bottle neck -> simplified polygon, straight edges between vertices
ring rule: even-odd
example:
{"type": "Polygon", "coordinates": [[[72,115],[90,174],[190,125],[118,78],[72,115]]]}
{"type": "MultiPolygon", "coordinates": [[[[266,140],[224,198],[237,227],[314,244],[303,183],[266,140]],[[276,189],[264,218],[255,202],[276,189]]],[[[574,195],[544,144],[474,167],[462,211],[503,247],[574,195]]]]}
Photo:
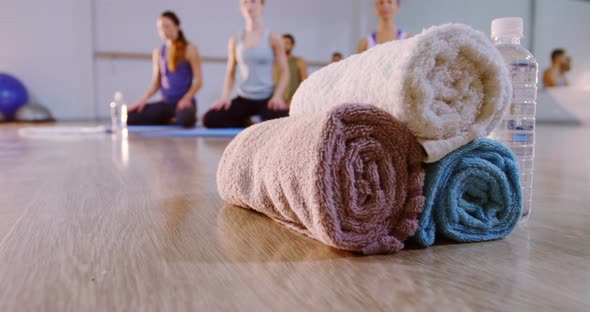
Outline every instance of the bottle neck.
{"type": "Polygon", "coordinates": [[[521,43],[521,38],[519,37],[494,37],[493,39],[495,44],[497,45],[500,44],[513,44],[520,45],[521,43]]]}

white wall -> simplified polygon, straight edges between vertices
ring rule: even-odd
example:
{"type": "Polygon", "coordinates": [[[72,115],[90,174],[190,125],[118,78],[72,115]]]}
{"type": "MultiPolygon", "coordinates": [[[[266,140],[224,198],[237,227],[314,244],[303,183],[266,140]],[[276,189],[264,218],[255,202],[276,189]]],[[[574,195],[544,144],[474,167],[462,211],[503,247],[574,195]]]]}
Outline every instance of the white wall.
{"type": "Polygon", "coordinates": [[[26,86],[32,100],[48,107],[59,119],[80,119],[94,117],[93,93],[94,85],[93,76],[91,0],[53,0],[49,1],[27,0],[0,0],[0,39],[2,43],[0,50],[0,71],[15,74],[26,86]]]}
{"type": "MultiPolygon", "coordinates": [[[[198,45],[202,55],[226,57],[227,51],[227,42],[229,37],[244,28],[238,0],[173,0],[164,2],[153,0],[95,0],[95,50],[101,51],[150,52],[153,48],[162,44],[156,30],[156,19],[161,12],[167,9],[175,11],[180,17],[183,29],[188,39],[198,45]]],[[[266,27],[278,33],[291,32],[298,42],[294,53],[313,61],[329,61],[333,51],[338,50],[346,53],[352,50],[359,35],[356,20],[357,0],[301,0],[297,1],[277,0],[269,0],[265,12],[266,27]]],[[[115,90],[122,90],[131,103],[143,95],[150,81],[151,64],[149,60],[119,60],[97,59],[96,64],[96,97],[97,109],[101,117],[108,116],[108,104],[115,90]]],[[[226,65],[217,63],[203,63],[204,86],[197,96],[199,104],[199,115],[202,115],[221,94],[226,65]]],[[[318,68],[310,68],[311,72],[318,68]]]]}
{"type": "MultiPolygon", "coordinates": [[[[442,1],[438,0],[401,0],[400,10],[396,22],[399,27],[414,34],[420,33],[423,29],[434,25],[438,25],[448,23],[464,23],[488,34],[490,34],[491,21],[496,18],[511,16],[519,16],[524,18],[525,22],[525,34],[531,34],[531,0],[446,0],[442,1]]],[[[378,21],[373,8],[374,1],[366,1],[367,10],[370,15],[367,26],[368,32],[372,32],[377,25],[378,21]]],[[[556,0],[560,2],[565,0],[556,0]]]]}
{"type": "Polygon", "coordinates": [[[553,49],[558,48],[564,48],[572,59],[572,71],[567,75],[571,85],[583,87],[590,89],[590,1],[537,0],[536,14],[537,18],[536,29],[538,34],[534,47],[535,55],[539,63],[541,71],[550,66],[550,54],[553,49]]]}

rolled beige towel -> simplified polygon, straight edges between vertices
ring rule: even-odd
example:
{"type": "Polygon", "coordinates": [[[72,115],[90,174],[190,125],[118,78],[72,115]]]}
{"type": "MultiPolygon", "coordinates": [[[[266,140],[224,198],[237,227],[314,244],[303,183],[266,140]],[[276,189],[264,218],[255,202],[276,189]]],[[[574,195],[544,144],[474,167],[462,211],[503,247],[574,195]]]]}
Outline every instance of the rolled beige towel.
{"type": "Polygon", "coordinates": [[[368,105],[346,104],[322,113],[272,120],[250,127],[237,136],[227,147],[219,164],[217,179],[219,193],[226,202],[241,207],[254,209],[291,228],[335,248],[369,254],[389,253],[398,251],[404,247],[403,242],[414,233],[417,227],[417,217],[424,204],[423,188],[424,172],[421,165],[424,154],[419,144],[407,128],[387,113],[368,105]]]}
{"type": "Polygon", "coordinates": [[[295,116],[328,110],[341,103],[367,103],[382,109],[406,124],[417,137],[427,153],[426,162],[434,162],[475,139],[488,136],[501,120],[509,107],[512,91],[507,68],[501,55],[488,37],[481,32],[463,24],[449,24],[430,28],[409,39],[389,42],[325,67],[315,72],[300,85],[291,102],[290,116],[295,116]]]}

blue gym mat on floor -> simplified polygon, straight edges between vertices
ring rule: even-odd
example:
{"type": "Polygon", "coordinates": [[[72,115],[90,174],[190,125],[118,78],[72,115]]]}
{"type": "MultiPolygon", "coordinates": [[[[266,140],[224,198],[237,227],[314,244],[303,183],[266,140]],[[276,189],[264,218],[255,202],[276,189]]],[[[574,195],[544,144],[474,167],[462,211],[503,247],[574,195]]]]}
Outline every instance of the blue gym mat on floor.
{"type": "Polygon", "coordinates": [[[233,138],[245,129],[241,128],[211,129],[203,128],[181,129],[183,128],[176,127],[176,128],[160,130],[161,131],[153,131],[141,132],[141,135],[149,137],[226,137],[233,138]]]}
{"type": "MultiPolygon", "coordinates": [[[[167,130],[179,130],[183,129],[179,126],[175,125],[153,125],[151,126],[128,126],[127,129],[129,133],[138,133],[149,132],[167,130]]],[[[106,132],[108,133],[112,133],[111,127],[106,127],[106,132]]]]}

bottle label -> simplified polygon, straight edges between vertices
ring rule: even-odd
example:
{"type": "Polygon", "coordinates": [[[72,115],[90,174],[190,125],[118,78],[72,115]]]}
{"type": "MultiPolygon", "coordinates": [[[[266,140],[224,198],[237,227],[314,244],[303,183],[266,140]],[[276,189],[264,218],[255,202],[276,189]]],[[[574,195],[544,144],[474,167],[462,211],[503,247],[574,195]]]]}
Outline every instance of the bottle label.
{"type": "Polygon", "coordinates": [[[534,142],[534,120],[532,123],[520,122],[520,123],[515,120],[508,120],[507,125],[507,130],[512,131],[512,142],[523,143],[530,143],[534,142]]]}

